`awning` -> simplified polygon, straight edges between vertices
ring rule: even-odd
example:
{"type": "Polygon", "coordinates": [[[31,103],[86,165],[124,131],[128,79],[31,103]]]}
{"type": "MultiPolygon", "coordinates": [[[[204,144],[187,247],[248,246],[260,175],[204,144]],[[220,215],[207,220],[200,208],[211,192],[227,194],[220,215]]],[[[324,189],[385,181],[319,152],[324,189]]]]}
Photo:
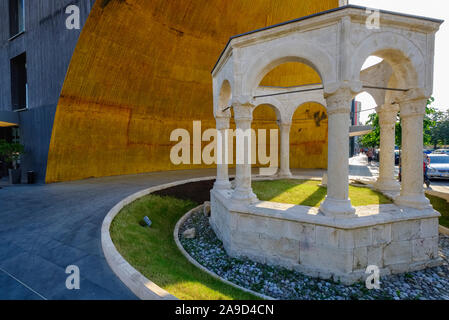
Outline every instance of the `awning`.
{"type": "Polygon", "coordinates": [[[373,131],[373,127],[369,126],[351,126],[350,129],[350,137],[360,136],[368,134],[372,132],[373,131]]]}
{"type": "Polygon", "coordinates": [[[0,127],[5,127],[18,126],[19,124],[19,118],[17,113],[16,112],[8,111],[0,111],[0,127]]]}

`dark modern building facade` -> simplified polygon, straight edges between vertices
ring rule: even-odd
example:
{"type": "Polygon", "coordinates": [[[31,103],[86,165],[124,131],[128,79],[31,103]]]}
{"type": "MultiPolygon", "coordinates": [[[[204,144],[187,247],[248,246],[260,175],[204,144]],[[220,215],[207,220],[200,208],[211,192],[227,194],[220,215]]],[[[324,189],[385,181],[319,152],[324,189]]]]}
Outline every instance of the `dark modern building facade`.
{"type": "MultiPolygon", "coordinates": [[[[9,141],[19,141],[25,145],[26,151],[21,161],[23,176],[29,170],[36,171],[38,181],[44,181],[49,147],[56,108],[67,70],[81,31],[95,0],[1,0],[0,5],[0,139],[5,139],[9,141]],[[71,5],[76,5],[80,10],[80,29],[67,29],[66,21],[70,14],[66,13],[66,8],[71,5]]],[[[6,175],[6,170],[3,164],[0,175],[6,175]]]]}

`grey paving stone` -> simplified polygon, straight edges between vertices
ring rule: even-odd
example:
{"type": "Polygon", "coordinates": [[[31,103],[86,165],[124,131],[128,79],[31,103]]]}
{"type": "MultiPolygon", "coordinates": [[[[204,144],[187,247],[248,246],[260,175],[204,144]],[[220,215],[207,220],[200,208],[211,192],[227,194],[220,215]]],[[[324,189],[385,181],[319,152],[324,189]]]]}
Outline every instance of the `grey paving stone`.
{"type": "Polygon", "coordinates": [[[12,278],[1,271],[0,272],[0,300],[43,300],[41,297],[30,290],[12,278]]]}
{"type": "MultiPolygon", "coordinates": [[[[0,266],[11,272],[22,281],[49,299],[136,299],[134,295],[115,275],[105,261],[100,242],[101,224],[108,211],[117,203],[126,197],[140,190],[165,183],[197,177],[215,175],[215,169],[151,173],[136,175],[111,177],[45,185],[20,185],[10,186],[2,184],[0,191],[0,266]],[[82,280],[82,290],[73,292],[65,288],[65,265],[79,263],[82,280]]],[[[25,287],[1,280],[16,290],[1,290],[1,299],[32,299],[25,287]]]]}

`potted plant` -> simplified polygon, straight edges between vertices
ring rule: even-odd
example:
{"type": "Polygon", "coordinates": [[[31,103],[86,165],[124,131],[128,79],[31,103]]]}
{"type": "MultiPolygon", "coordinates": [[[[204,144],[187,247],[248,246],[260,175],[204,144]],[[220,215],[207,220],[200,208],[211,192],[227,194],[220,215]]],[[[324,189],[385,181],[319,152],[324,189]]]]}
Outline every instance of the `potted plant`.
{"type": "Polygon", "coordinates": [[[21,170],[18,166],[18,161],[20,157],[24,152],[24,146],[19,143],[10,143],[5,140],[0,140],[0,155],[4,157],[4,160],[8,163],[12,163],[12,169],[9,169],[9,179],[11,184],[19,184],[21,181],[21,170]]]}

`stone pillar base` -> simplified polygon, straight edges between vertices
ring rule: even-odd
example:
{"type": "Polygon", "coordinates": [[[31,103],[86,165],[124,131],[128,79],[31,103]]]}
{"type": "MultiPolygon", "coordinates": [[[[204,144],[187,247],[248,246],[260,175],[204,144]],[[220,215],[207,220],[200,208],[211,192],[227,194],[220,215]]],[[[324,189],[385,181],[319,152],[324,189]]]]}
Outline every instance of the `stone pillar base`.
{"type": "Polygon", "coordinates": [[[374,188],[379,191],[392,192],[397,191],[399,192],[401,188],[400,183],[397,181],[392,179],[388,180],[379,180],[381,179],[377,180],[375,184],[374,183],[374,188]]]}
{"type": "Polygon", "coordinates": [[[351,200],[340,200],[327,197],[320,207],[320,211],[326,216],[345,217],[356,217],[355,213],[356,209],[351,205],[351,200]]]}
{"type": "Polygon", "coordinates": [[[328,177],[327,173],[324,173],[320,184],[318,185],[321,187],[325,187],[327,188],[328,181],[328,177]]]}
{"type": "Polygon", "coordinates": [[[289,171],[285,172],[280,172],[277,174],[278,178],[283,179],[291,179],[293,176],[291,172],[289,171]]]}
{"type": "Polygon", "coordinates": [[[231,184],[229,180],[218,180],[214,183],[214,187],[212,187],[216,190],[227,190],[231,189],[231,184]]]}
{"type": "Polygon", "coordinates": [[[236,188],[232,194],[232,200],[234,200],[240,203],[251,204],[257,202],[258,200],[257,196],[253,193],[252,189],[240,189],[236,188]]]}
{"type": "Polygon", "coordinates": [[[394,201],[397,206],[413,208],[420,209],[420,210],[425,209],[432,208],[429,199],[426,198],[424,194],[415,194],[411,195],[401,195],[394,200],[396,201],[394,201]]]}

